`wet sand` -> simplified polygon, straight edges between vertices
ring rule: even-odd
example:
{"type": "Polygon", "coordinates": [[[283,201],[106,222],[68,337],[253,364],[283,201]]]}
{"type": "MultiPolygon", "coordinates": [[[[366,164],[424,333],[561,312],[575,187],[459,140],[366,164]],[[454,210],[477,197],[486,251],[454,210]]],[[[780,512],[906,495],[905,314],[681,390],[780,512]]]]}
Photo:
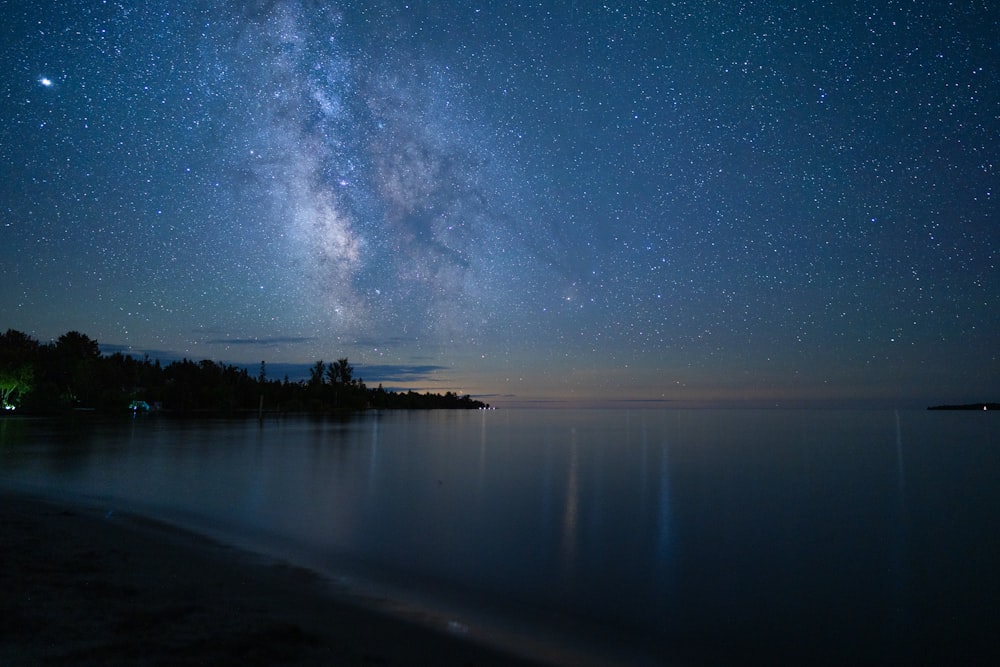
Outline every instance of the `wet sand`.
{"type": "Polygon", "coordinates": [[[356,606],[336,596],[326,581],[309,572],[277,564],[266,564],[248,555],[187,532],[136,517],[104,514],[88,507],[63,506],[14,494],[0,494],[0,665],[277,665],[522,665],[528,663],[446,632],[440,632],[356,606]]]}

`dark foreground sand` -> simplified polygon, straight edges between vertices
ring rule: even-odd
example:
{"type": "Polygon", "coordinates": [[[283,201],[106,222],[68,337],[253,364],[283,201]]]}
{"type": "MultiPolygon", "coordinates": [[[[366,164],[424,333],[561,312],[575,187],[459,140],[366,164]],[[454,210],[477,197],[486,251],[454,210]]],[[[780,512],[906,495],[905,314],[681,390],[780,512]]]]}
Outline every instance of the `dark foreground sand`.
{"type": "Polygon", "coordinates": [[[443,632],[439,633],[336,600],[323,580],[302,570],[260,563],[239,552],[188,533],[134,517],[107,516],[88,508],[63,507],[16,495],[0,494],[0,665],[276,665],[508,665],[525,663],[443,632]]]}

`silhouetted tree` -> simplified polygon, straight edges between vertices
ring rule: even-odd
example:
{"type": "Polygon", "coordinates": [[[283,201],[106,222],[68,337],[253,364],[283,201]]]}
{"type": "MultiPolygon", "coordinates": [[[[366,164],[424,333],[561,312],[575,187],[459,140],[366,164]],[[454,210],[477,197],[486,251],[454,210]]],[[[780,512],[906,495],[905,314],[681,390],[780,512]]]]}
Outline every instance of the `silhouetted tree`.
{"type": "Polygon", "coordinates": [[[77,331],[69,331],[58,338],[55,345],[56,351],[60,357],[70,359],[97,359],[100,355],[100,351],[98,342],[77,331]]]}
{"type": "Polygon", "coordinates": [[[339,364],[341,381],[344,385],[348,385],[352,384],[354,370],[346,357],[338,360],[336,364],[339,364]]]}
{"type": "Polygon", "coordinates": [[[59,392],[60,401],[72,406],[80,404],[92,407],[99,392],[97,366],[100,353],[98,342],[77,331],[69,331],[58,338],[53,349],[53,364],[48,370],[49,379],[54,380],[59,392]]]}
{"type": "Polygon", "coordinates": [[[309,370],[310,375],[309,382],[309,386],[312,388],[316,388],[322,385],[324,381],[323,379],[325,366],[324,362],[322,360],[318,360],[309,370]]]}
{"type": "Polygon", "coordinates": [[[26,334],[17,330],[9,329],[0,336],[0,409],[14,408],[20,403],[20,399],[33,388],[37,360],[40,344],[26,334]]]}
{"type": "Polygon", "coordinates": [[[360,378],[354,379],[354,370],[346,357],[327,365],[320,360],[310,367],[308,381],[267,381],[266,363],[262,361],[257,378],[251,377],[246,369],[209,360],[193,361],[185,359],[164,366],[146,356],[141,360],[119,352],[102,357],[97,342],[76,331],[68,332],[51,344],[42,345],[22,332],[9,330],[0,336],[0,399],[8,404],[14,403],[27,412],[50,412],[79,406],[124,413],[132,400],[141,400],[180,413],[258,413],[263,396],[269,410],[324,412],[335,410],[356,410],[371,407],[391,409],[472,408],[486,406],[468,396],[459,397],[451,391],[443,395],[391,392],[381,387],[369,390],[360,378]]]}

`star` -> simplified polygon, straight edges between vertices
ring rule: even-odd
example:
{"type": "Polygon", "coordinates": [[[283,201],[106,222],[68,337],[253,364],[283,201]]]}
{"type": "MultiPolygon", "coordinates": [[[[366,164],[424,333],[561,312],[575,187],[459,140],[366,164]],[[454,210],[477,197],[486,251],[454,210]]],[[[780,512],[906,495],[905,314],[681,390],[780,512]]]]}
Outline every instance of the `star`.
{"type": "Polygon", "coordinates": [[[4,107],[4,141],[0,156],[0,324],[50,340],[72,329],[106,343],[250,364],[253,371],[270,348],[223,347],[210,325],[239,339],[295,339],[267,362],[300,364],[344,354],[359,364],[379,341],[401,361],[435,355],[463,387],[491,394],[494,379],[524,367],[534,374],[517,397],[605,397],[612,383],[633,396],[662,397],[667,376],[714,400],[753,400],[767,392],[850,401],[892,396],[904,401],[970,403],[1000,392],[998,298],[986,288],[1000,279],[1000,225],[991,200],[999,176],[990,141],[1000,130],[995,109],[1000,87],[984,73],[997,54],[992,15],[978,2],[968,15],[930,9],[880,19],[818,6],[795,12],[725,0],[695,14],[638,2],[634,15],[558,2],[537,10],[514,3],[441,3],[391,12],[392,3],[339,2],[337,12],[307,11],[305,2],[205,0],[227,20],[205,21],[201,11],[128,11],[68,0],[62,3],[5,2],[3,96],[30,91],[4,107]],[[165,305],[141,325],[129,315],[138,289],[165,305]],[[717,29],[746,7],[739,23],[720,41],[717,29]],[[36,5],[67,7],[38,22],[36,5]]]}

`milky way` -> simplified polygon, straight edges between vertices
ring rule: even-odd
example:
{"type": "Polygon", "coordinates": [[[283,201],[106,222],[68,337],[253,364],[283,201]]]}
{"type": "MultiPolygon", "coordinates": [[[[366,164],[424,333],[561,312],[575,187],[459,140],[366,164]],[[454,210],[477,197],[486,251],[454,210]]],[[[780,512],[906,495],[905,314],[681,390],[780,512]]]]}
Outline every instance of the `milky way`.
{"type": "Polygon", "coordinates": [[[372,369],[428,368],[421,385],[522,398],[614,396],[687,402],[892,401],[957,400],[999,390],[997,268],[1000,236],[994,205],[998,143],[997,13],[982,2],[849,8],[833,3],[788,8],[753,3],[501,6],[302,2],[198,2],[169,7],[127,3],[3,3],[0,241],[0,323],[45,339],[76,328],[111,346],[171,356],[294,363],[345,355],[372,369]]]}
{"type": "Polygon", "coordinates": [[[482,109],[474,108],[462,93],[463,84],[444,66],[405,48],[357,42],[340,12],[282,3],[265,6],[236,22],[222,22],[208,42],[233,44],[231,53],[210,50],[208,58],[238,65],[218,65],[228,72],[220,77],[230,112],[252,108],[240,131],[228,135],[237,169],[246,171],[246,197],[262,192],[259,204],[268,213],[268,244],[280,244],[283,259],[294,264],[295,286],[286,285],[284,308],[302,299],[312,305],[310,320],[341,335],[374,337],[388,332],[417,340],[477,336],[485,326],[502,326],[510,289],[531,290],[530,282],[516,287],[538,264],[530,246],[522,247],[512,202],[522,197],[510,175],[516,171],[482,109]]]}

